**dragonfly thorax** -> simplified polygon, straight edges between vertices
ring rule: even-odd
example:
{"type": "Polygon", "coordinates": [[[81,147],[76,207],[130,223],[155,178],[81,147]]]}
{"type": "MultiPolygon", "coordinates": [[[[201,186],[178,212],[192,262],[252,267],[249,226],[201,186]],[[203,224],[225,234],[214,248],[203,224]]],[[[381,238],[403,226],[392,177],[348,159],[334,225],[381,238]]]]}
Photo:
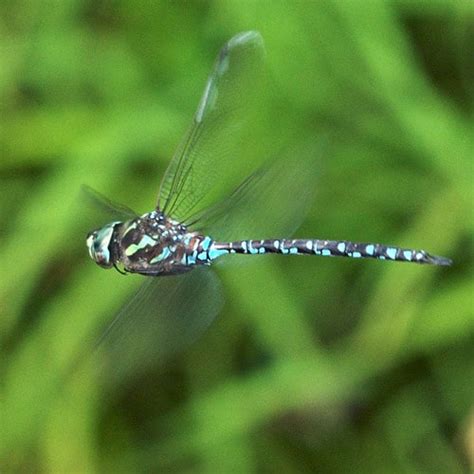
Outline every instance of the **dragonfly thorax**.
{"type": "Polygon", "coordinates": [[[209,264],[211,259],[208,253],[212,242],[211,238],[187,230],[186,226],[169,218],[160,211],[153,211],[124,222],[114,222],[90,233],[87,239],[87,244],[91,258],[99,265],[105,269],[120,264],[126,272],[137,273],[153,276],[182,273],[188,271],[196,265],[209,264]]]}

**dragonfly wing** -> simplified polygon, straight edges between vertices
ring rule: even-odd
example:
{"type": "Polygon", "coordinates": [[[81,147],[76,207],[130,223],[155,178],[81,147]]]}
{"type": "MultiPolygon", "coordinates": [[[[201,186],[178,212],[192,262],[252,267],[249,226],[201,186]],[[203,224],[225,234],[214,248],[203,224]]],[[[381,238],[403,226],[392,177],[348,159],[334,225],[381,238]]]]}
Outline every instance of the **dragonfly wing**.
{"type": "Polygon", "coordinates": [[[263,100],[264,62],[264,49],[263,40],[259,33],[252,31],[235,35],[220,51],[208,80],[191,127],[176,152],[162,180],[157,207],[167,214],[183,222],[191,215],[219,200],[219,193],[234,186],[249,172],[244,163],[233,165],[244,152],[253,148],[258,135],[258,116],[264,108],[259,106],[263,100]]]}
{"type": "Polygon", "coordinates": [[[138,216],[133,210],[126,206],[112,201],[94,189],[86,185],[81,185],[81,192],[93,206],[114,219],[122,221],[132,219],[138,216]]]}
{"type": "Polygon", "coordinates": [[[182,275],[170,277],[148,277],[133,297],[120,311],[98,342],[92,357],[94,369],[99,369],[99,378],[106,384],[116,385],[131,377],[139,376],[154,367],[161,364],[196,340],[212,322],[222,307],[223,301],[219,280],[210,268],[201,268],[182,275]]]}
{"type": "Polygon", "coordinates": [[[326,141],[322,138],[318,144],[302,145],[287,152],[282,152],[279,157],[256,171],[239,186],[233,193],[220,203],[197,215],[191,221],[194,228],[220,241],[228,241],[248,239],[287,238],[299,227],[312,203],[320,167],[318,158],[328,151],[326,141]]]}

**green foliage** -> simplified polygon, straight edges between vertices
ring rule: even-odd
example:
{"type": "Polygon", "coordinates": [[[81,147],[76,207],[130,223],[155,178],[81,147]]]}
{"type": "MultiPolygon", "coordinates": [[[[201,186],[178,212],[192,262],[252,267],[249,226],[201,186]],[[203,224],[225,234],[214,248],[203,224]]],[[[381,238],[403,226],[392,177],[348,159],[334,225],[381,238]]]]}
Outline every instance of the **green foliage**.
{"type": "MultiPolygon", "coordinates": [[[[87,1],[38,2],[27,0],[0,4],[0,217],[0,260],[4,266],[0,283],[1,390],[0,471],[14,472],[464,472],[473,460],[474,313],[472,268],[473,200],[473,7],[470,1],[231,1],[202,2],[87,1]],[[273,123],[265,129],[265,143],[282,143],[285,150],[320,150],[320,136],[332,138],[315,161],[318,177],[312,193],[300,191],[311,207],[297,236],[379,242],[421,248],[455,259],[451,268],[341,259],[265,256],[218,267],[226,303],[217,321],[198,342],[171,360],[105,393],[96,378],[71,376],[73,364],[141,282],[140,278],[101,270],[88,259],[84,237],[91,228],[102,223],[82,199],[79,188],[84,183],[144,213],[154,205],[160,178],[191,118],[218,50],[235,32],[258,29],[265,39],[269,72],[274,88],[273,123]]],[[[287,196],[284,188],[278,199],[269,200],[273,212],[287,196]]],[[[245,154],[235,166],[251,167],[245,154]]]]}

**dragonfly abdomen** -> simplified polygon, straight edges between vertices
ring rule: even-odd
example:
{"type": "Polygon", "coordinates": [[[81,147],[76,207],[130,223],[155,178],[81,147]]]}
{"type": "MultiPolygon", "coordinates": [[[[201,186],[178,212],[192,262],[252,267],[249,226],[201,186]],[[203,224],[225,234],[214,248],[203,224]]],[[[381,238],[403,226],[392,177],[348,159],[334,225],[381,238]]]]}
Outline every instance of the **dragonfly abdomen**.
{"type": "Polygon", "coordinates": [[[356,258],[372,258],[376,259],[439,265],[451,265],[451,259],[429,255],[426,251],[402,248],[373,243],[356,243],[348,241],[341,241],[310,239],[268,239],[266,240],[245,240],[226,243],[213,242],[209,249],[212,254],[210,260],[227,253],[250,254],[260,254],[273,253],[289,255],[303,255],[334,256],[356,258]]]}

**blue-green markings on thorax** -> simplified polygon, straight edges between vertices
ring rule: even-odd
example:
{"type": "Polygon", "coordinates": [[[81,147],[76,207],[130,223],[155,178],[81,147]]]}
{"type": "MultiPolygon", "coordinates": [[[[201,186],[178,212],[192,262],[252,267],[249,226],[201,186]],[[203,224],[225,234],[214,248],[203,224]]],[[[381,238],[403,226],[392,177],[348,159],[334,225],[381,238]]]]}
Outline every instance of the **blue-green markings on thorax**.
{"type": "Polygon", "coordinates": [[[144,235],[137,244],[130,244],[125,250],[125,255],[129,257],[133,256],[134,254],[148,246],[155,246],[159,242],[148,235],[144,235]]]}
{"type": "Polygon", "coordinates": [[[167,259],[171,254],[171,251],[169,247],[164,247],[160,254],[150,260],[150,264],[155,264],[167,259]]]}

